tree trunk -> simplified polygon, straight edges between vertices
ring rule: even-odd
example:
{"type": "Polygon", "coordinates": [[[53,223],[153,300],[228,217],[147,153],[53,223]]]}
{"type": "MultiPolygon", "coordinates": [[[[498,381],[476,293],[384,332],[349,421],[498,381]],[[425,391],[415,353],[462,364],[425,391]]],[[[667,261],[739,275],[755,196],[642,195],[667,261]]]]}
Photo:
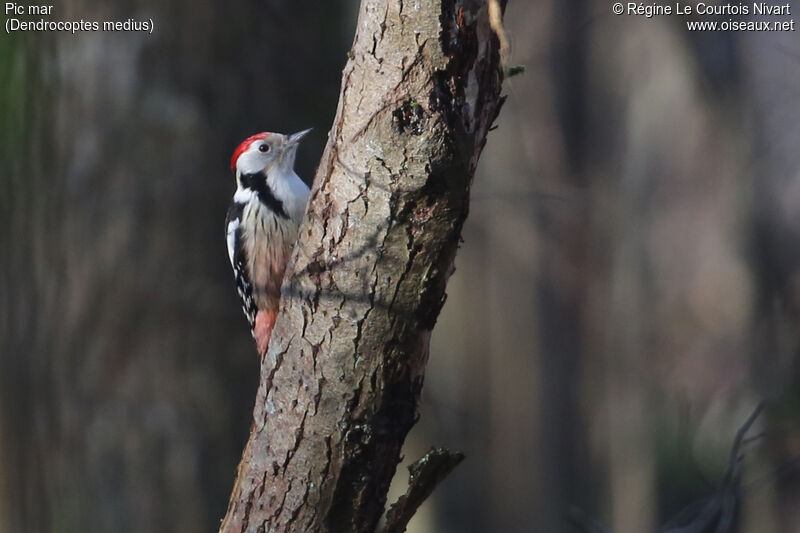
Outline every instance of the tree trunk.
{"type": "Polygon", "coordinates": [[[481,0],[362,1],[355,41],[344,71],[338,110],[315,181],[307,214],[287,275],[281,311],[268,353],[264,356],[251,436],[243,454],[227,514],[220,531],[373,531],[384,509],[386,494],[405,436],[415,421],[431,331],[445,298],[445,289],[468,208],[470,183],[489,128],[499,112],[502,75],[498,40],[491,28],[487,3],[481,0]]]}

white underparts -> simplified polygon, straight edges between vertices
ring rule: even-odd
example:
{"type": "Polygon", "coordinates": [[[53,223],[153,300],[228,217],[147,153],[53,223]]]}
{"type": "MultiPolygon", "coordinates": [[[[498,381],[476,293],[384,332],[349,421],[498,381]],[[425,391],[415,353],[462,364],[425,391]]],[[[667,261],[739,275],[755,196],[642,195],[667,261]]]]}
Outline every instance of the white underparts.
{"type": "Polygon", "coordinates": [[[244,207],[241,222],[238,228],[241,235],[248,277],[252,284],[255,301],[259,309],[277,309],[280,287],[285,266],[291,252],[291,248],[297,236],[297,222],[278,215],[262,204],[257,197],[244,207]]]}

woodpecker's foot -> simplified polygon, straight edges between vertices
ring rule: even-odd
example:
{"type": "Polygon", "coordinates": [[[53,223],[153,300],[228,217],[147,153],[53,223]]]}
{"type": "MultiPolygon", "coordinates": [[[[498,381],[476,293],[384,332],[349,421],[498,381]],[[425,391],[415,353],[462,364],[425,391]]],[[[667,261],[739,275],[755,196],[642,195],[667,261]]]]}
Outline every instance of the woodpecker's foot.
{"type": "Polygon", "coordinates": [[[266,353],[271,335],[277,315],[277,311],[271,311],[259,310],[256,315],[255,324],[253,330],[253,335],[256,342],[259,355],[263,357],[266,353]]]}

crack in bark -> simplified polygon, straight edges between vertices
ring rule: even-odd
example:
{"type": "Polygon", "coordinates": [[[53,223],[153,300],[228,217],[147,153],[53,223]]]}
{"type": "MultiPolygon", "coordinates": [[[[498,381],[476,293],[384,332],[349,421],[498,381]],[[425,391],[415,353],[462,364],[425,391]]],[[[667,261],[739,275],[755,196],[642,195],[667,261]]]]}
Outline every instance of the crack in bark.
{"type": "MultiPolygon", "coordinates": [[[[274,379],[276,374],[282,365],[285,356],[288,352],[294,340],[294,336],[288,341],[286,348],[276,353],[274,366],[270,369],[266,377],[263,378],[264,387],[263,414],[262,413],[263,418],[261,424],[258,428],[259,432],[266,424],[266,419],[269,414],[269,396],[272,390],[274,379]]],[[[268,355],[263,358],[265,362],[268,355]]],[[[258,404],[255,409],[258,409],[258,404]]]]}
{"type": "MultiPolygon", "coordinates": [[[[306,487],[302,499],[300,503],[292,512],[287,522],[287,528],[291,529],[294,523],[300,514],[300,512],[306,504],[308,497],[310,489],[310,484],[306,484],[306,487]]],[[[302,530],[306,530],[305,528],[302,530]]]]}
{"type": "MultiPolygon", "coordinates": [[[[266,519],[266,524],[270,525],[270,530],[272,530],[271,525],[274,519],[278,518],[282,512],[288,495],[292,493],[291,489],[292,489],[293,480],[290,479],[287,487],[283,494],[280,504],[271,516],[266,519]]],[[[246,531],[245,527],[242,531],[246,531]]]]}
{"type": "Polygon", "coordinates": [[[287,454],[282,467],[283,472],[285,473],[287,469],[289,463],[296,453],[300,446],[305,430],[305,426],[306,420],[308,416],[308,411],[306,410],[303,415],[300,427],[295,430],[295,439],[294,446],[288,450],[287,454]]]}
{"type": "Polygon", "coordinates": [[[318,381],[318,388],[317,392],[314,396],[314,416],[316,416],[319,411],[319,407],[322,397],[323,388],[326,382],[325,376],[321,376],[318,381]]]}
{"type": "Polygon", "coordinates": [[[394,293],[388,307],[390,311],[394,309],[394,305],[397,300],[397,297],[404,282],[414,265],[414,260],[417,254],[417,250],[414,244],[414,240],[410,233],[410,228],[406,228],[407,233],[408,243],[406,246],[406,250],[409,254],[399,278],[395,286],[394,293]]]}

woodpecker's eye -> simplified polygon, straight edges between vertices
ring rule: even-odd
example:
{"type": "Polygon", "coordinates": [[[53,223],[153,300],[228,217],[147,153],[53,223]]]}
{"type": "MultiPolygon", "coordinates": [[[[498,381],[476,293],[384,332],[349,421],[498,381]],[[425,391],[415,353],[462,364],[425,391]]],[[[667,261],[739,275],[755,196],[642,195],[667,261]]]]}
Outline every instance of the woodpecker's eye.
{"type": "Polygon", "coordinates": [[[270,150],[270,146],[267,144],[261,144],[258,149],[260,152],[265,153],[269,152],[270,150]]]}

